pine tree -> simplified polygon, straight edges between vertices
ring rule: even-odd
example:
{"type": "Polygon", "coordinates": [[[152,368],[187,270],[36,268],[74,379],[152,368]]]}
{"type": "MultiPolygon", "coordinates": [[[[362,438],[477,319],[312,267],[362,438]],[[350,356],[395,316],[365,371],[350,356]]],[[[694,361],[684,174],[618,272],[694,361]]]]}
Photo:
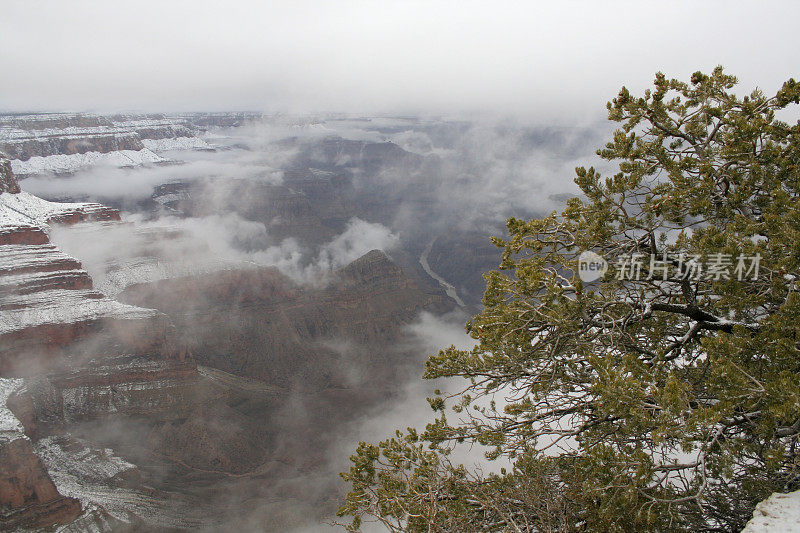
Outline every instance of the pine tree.
{"type": "Polygon", "coordinates": [[[718,67],[710,75],[695,73],[687,83],[656,74],[653,88],[637,98],[624,88],[608,106],[609,119],[621,125],[598,155],[619,165],[619,172],[606,178],[593,168],[576,168],[582,198],[571,198],[563,212],[532,220],[508,219],[508,238],[493,240],[503,251],[499,270],[488,273],[483,311],[466,325],[478,344],[471,352],[448,348],[426,361],[425,378],[464,378],[463,392],[429,399],[439,418],[422,432],[410,429],[378,444],[361,443],[344,478],[352,486],[339,515],[352,517],[351,529],[357,530],[364,518],[377,519],[392,531],[733,531],[743,528],[757,502],[773,492],[800,489],[800,338],[800,299],[796,285],[800,271],[800,122],[791,126],[775,116],[800,101],[800,85],[791,79],[771,98],[758,90],[740,99],[731,92],[737,80],[718,67]],[[450,461],[452,448],[473,443],[489,447],[487,456],[511,467],[486,476],[450,461]],[[587,256],[606,273],[585,270],[587,256]]]}

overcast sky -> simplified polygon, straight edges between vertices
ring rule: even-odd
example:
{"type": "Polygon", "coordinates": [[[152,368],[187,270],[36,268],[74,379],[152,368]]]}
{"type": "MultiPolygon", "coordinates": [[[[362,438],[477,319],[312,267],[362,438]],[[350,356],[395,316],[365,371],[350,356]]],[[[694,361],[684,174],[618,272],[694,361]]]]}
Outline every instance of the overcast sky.
{"type": "Polygon", "coordinates": [[[4,1],[0,13],[0,110],[33,110],[192,110],[337,111],[361,113],[510,114],[543,119],[593,120],[604,115],[604,103],[623,86],[644,88],[657,70],[685,79],[698,68],[707,71],[719,63],[741,78],[743,90],[758,85],[772,92],[788,77],[800,77],[799,2],[702,2],[599,2],[493,2],[288,1],[118,1],[4,1]]]}

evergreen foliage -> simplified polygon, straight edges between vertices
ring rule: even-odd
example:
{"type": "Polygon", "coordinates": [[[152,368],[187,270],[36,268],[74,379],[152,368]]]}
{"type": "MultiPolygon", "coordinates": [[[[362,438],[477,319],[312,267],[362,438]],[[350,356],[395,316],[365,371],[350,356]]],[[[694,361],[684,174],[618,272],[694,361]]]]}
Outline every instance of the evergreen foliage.
{"type": "Polygon", "coordinates": [[[463,391],[428,399],[439,417],[421,433],[410,428],[379,444],[361,443],[344,478],[352,487],[338,515],[351,517],[350,529],[358,531],[363,519],[377,519],[392,531],[736,531],[743,527],[758,502],[773,492],[800,489],[800,337],[800,298],[796,285],[800,271],[800,122],[790,126],[775,115],[800,100],[800,85],[791,79],[772,97],[758,90],[740,99],[732,93],[737,79],[717,68],[709,75],[698,72],[687,83],[657,74],[652,89],[637,97],[624,88],[608,106],[609,119],[621,125],[598,155],[619,165],[619,172],[607,178],[593,168],[575,169],[583,197],[570,199],[563,212],[532,220],[508,219],[508,238],[493,240],[503,250],[500,270],[488,273],[483,311],[466,325],[478,344],[471,352],[448,348],[426,361],[425,378],[464,378],[463,391]],[[452,462],[452,448],[473,443],[488,447],[488,458],[510,466],[485,475],[452,462]],[[590,249],[607,260],[610,269],[597,281],[583,282],[578,274],[580,253],[590,249]],[[632,258],[642,259],[635,273],[632,258]]]}

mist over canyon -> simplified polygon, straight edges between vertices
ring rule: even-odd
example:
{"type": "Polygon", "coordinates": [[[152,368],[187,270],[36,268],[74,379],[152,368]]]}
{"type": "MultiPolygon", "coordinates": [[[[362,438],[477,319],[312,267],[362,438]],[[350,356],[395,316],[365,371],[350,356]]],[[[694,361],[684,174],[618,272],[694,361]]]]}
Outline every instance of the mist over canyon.
{"type": "MultiPolygon", "coordinates": [[[[796,299],[800,267],[800,86],[797,69],[799,3],[742,1],[598,2],[308,1],[4,0],[0,12],[0,295],[0,531],[77,533],[156,532],[509,531],[740,531],[749,519],[773,521],[785,492],[800,489],[800,300],[796,299]],[[752,278],[734,280],[722,266],[743,272],[743,257],[753,258],[752,278]]],[[[799,491],[786,524],[798,525],[799,491]]]]}
{"type": "Polygon", "coordinates": [[[499,253],[488,237],[502,236],[505,218],[547,214],[575,193],[571,170],[605,133],[604,128],[526,127],[427,117],[298,116],[233,113],[162,115],[54,114],[0,115],[0,152],[5,153],[0,211],[0,381],[4,390],[0,490],[4,528],[60,526],[60,531],[117,530],[187,530],[326,531],[343,490],[337,475],[359,439],[384,437],[389,427],[425,423],[430,408],[418,399],[440,383],[421,382],[424,357],[450,345],[471,346],[462,325],[480,306],[484,272],[498,267],[499,253]]]}

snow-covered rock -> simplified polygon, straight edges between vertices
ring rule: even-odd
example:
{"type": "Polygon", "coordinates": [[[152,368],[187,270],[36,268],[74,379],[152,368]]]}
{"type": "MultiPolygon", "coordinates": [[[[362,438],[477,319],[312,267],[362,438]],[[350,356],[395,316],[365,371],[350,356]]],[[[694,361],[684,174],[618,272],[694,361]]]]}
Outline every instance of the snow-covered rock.
{"type": "Polygon", "coordinates": [[[776,493],[758,504],[753,516],[741,533],[800,533],[800,490],[788,494],[776,493]]]}
{"type": "Polygon", "coordinates": [[[123,304],[94,289],[89,275],[78,260],[63,253],[48,241],[49,224],[78,222],[119,220],[119,212],[99,204],[50,202],[25,192],[16,193],[4,192],[0,194],[0,371],[10,375],[24,375],[41,364],[56,364],[58,359],[50,358],[47,353],[80,338],[105,332],[102,338],[112,346],[124,346],[133,351],[168,353],[169,324],[167,319],[155,310],[123,304]],[[124,331],[115,331],[127,323],[124,331]]]}
{"type": "MultiPolygon", "coordinates": [[[[55,219],[57,221],[72,214],[85,214],[87,218],[92,218],[91,214],[108,213],[115,211],[96,203],[51,202],[25,192],[14,194],[4,193],[0,195],[0,226],[8,225],[32,224],[45,227],[55,219]]],[[[101,219],[108,219],[102,215],[101,219]]]]}
{"type": "Polygon", "coordinates": [[[161,152],[175,150],[208,150],[212,148],[205,140],[197,137],[180,137],[176,138],[150,139],[143,139],[142,142],[146,148],[154,152],[161,152]]]}
{"type": "Polygon", "coordinates": [[[83,290],[56,289],[24,295],[5,296],[2,303],[6,308],[0,318],[0,335],[47,325],[72,324],[92,322],[102,319],[114,319],[137,320],[157,317],[157,311],[128,305],[113,300],[93,290],[83,290]]]}
{"type": "Polygon", "coordinates": [[[62,154],[43,156],[34,156],[25,161],[16,159],[12,161],[12,168],[17,175],[30,175],[48,173],[64,173],[71,172],[94,165],[100,165],[116,167],[129,167],[168,161],[147,148],[138,151],[130,150],[121,150],[104,153],[94,151],[66,155],[62,154]]]}
{"type": "Polygon", "coordinates": [[[22,383],[22,379],[10,378],[0,378],[0,436],[5,440],[12,440],[18,438],[27,438],[24,434],[24,428],[22,424],[6,405],[8,398],[22,383]]]}
{"type": "Polygon", "coordinates": [[[194,135],[198,128],[186,117],[168,117],[164,115],[136,115],[126,114],[105,116],[88,114],[53,113],[38,115],[0,115],[0,150],[11,160],[14,172],[23,176],[53,173],[60,174],[70,173],[95,165],[102,165],[114,167],[129,167],[165,162],[156,152],[164,152],[182,150],[208,150],[213,149],[206,141],[194,135]]]}
{"type": "Polygon", "coordinates": [[[46,471],[41,459],[34,453],[30,439],[25,434],[24,426],[7,405],[9,396],[17,391],[24,380],[18,379],[0,378],[0,530],[9,531],[22,529],[27,530],[68,522],[77,517],[81,509],[79,501],[60,494],[46,471]]]}

